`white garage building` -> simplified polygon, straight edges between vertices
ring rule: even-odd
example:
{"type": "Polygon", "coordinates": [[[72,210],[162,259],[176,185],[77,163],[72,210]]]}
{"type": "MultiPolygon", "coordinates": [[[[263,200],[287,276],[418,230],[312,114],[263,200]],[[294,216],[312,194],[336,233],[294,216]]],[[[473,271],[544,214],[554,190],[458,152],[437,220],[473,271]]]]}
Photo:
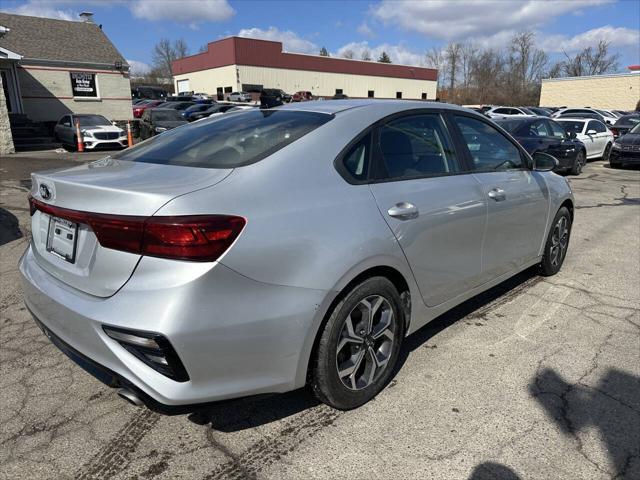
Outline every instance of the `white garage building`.
{"type": "Polygon", "coordinates": [[[282,52],[282,43],[278,42],[235,37],[231,37],[209,43],[206,52],[182,58],[173,62],[173,76],[176,92],[194,91],[216,94],[220,100],[233,91],[258,92],[263,88],[279,88],[288,93],[306,90],[319,97],[330,97],[336,94],[344,94],[352,98],[394,98],[432,100],[436,99],[437,81],[437,70],[421,67],[282,52]]]}

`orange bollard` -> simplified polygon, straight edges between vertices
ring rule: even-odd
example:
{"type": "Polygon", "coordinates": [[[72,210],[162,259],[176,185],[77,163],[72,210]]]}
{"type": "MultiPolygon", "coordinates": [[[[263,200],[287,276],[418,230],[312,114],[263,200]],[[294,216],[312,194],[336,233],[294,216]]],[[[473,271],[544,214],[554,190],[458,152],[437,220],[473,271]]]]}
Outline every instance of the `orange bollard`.
{"type": "Polygon", "coordinates": [[[80,124],[78,119],[77,118],[75,122],[76,126],[77,148],[78,152],[84,152],[84,144],[82,134],[80,128],[80,124]]]}
{"type": "Polygon", "coordinates": [[[127,135],[128,147],[132,147],[133,145],[133,139],[131,126],[130,121],[127,121],[127,135]]]}

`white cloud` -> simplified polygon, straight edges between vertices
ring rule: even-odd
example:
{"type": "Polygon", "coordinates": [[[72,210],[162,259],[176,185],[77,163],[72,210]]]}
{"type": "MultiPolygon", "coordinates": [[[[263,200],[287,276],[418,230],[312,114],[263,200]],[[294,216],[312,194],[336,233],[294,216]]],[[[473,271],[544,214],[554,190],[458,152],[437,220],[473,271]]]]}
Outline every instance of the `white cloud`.
{"type": "Polygon", "coordinates": [[[130,66],[130,70],[132,78],[133,77],[143,76],[148,73],[151,69],[150,65],[144,62],[139,61],[130,59],[126,59],[127,62],[130,66]]]}
{"type": "Polygon", "coordinates": [[[373,38],[376,36],[374,31],[371,28],[365,20],[363,23],[358,26],[357,31],[359,33],[364,36],[368,38],[373,38]]]}
{"type": "Polygon", "coordinates": [[[571,52],[578,51],[590,46],[596,46],[601,39],[610,42],[611,48],[628,47],[635,47],[636,52],[640,51],[640,30],[621,27],[615,27],[608,25],[602,27],[589,30],[571,37],[563,35],[538,35],[538,42],[541,48],[549,52],[560,52],[564,51],[571,52]]]}
{"type": "Polygon", "coordinates": [[[36,1],[32,0],[27,3],[14,8],[4,9],[7,13],[29,16],[75,21],[79,20],[79,12],[75,12],[69,9],[56,8],[55,4],[60,2],[50,2],[36,1]]]}
{"type": "Polygon", "coordinates": [[[335,53],[331,55],[340,58],[345,51],[350,50],[354,53],[354,59],[359,60],[364,51],[368,51],[373,62],[378,59],[383,51],[387,52],[393,63],[398,64],[421,66],[424,65],[425,58],[423,54],[411,50],[401,45],[392,45],[385,43],[374,46],[370,46],[366,40],[361,42],[351,42],[343,46],[335,53]]]}
{"type": "Polygon", "coordinates": [[[275,27],[270,27],[266,30],[258,28],[242,29],[237,35],[241,37],[267,40],[283,42],[284,51],[309,54],[318,54],[320,49],[318,45],[301,37],[293,31],[282,31],[275,27]]]}
{"type": "Polygon", "coordinates": [[[229,4],[227,0],[133,0],[127,4],[133,15],[138,18],[151,21],[167,20],[183,24],[187,24],[194,27],[203,22],[221,22],[229,19],[235,15],[235,11],[229,4]]]}
{"type": "Polygon", "coordinates": [[[370,13],[377,19],[388,25],[393,25],[405,30],[417,32],[426,36],[446,40],[457,40],[478,37],[490,36],[505,30],[530,30],[548,23],[555,17],[570,13],[579,14],[581,8],[610,3],[614,0],[559,0],[551,1],[529,0],[459,0],[454,2],[446,0],[419,1],[411,0],[384,0],[372,7],[370,13]]]}

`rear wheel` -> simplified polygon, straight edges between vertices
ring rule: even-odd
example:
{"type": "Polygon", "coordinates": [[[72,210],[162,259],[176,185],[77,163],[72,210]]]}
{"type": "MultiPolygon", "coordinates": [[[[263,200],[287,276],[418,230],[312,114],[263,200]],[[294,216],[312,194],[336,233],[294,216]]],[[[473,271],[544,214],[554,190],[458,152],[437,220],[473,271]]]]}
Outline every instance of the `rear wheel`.
{"type": "Polygon", "coordinates": [[[621,168],[622,164],[618,162],[612,162],[611,160],[609,161],[611,169],[616,169],[621,168]]]}
{"type": "Polygon", "coordinates": [[[581,151],[577,153],[577,154],[570,172],[573,175],[579,175],[582,171],[585,161],[585,157],[584,153],[581,151]]]}
{"type": "Polygon", "coordinates": [[[316,397],[324,403],[341,410],[353,409],[369,401],[381,391],[393,375],[404,333],[404,320],[399,293],[390,281],[383,277],[374,277],[364,281],[349,291],[342,301],[335,306],[320,335],[316,353],[312,363],[310,385],[316,397]]]}
{"type": "Polygon", "coordinates": [[[612,144],[610,143],[608,143],[603,152],[602,159],[604,162],[609,161],[611,149],[612,149],[612,144]]]}
{"type": "Polygon", "coordinates": [[[566,207],[561,207],[555,217],[545,247],[543,258],[540,265],[542,275],[547,276],[555,275],[560,269],[565,259],[570,237],[572,222],[570,213],[566,207]]]}

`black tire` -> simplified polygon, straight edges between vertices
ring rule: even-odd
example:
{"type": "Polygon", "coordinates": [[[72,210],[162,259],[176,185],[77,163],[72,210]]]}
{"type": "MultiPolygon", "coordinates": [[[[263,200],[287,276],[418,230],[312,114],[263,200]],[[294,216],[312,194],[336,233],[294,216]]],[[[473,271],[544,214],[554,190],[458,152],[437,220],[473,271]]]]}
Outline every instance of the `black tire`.
{"type": "Polygon", "coordinates": [[[579,151],[576,155],[576,157],[574,161],[574,163],[570,171],[571,175],[578,175],[582,172],[582,168],[585,162],[584,159],[585,157],[583,152],[579,151]]]}
{"type": "MultiPolygon", "coordinates": [[[[372,277],[353,287],[329,313],[329,317],[319,334],[320,335],[310,371],[310,386],[315,396],[323,403],[340,410],[349,410],[360,406],[374,398],[387,384],[393,376],[405,331],[405,321],[400,296],[394,285],[386,277],[372,277]],[[353,319],[352,313],[367,299],[380,297],[387,301],[384,308],[393,312],[393,340],[388,351],[388,362],[372,375],[373,380],[360,388],[354,389],[347,387],[338,374],[338,345],[346,325],[347,318],[353,319]]],[[[347,342],[340,352],[349,349],[347,353],[356,352],[345,357],[347,361],[360,354],[364,360],[354,372],[353,377],[362,370],[362,378],[366,377],[367,367],[372,365],[373,358],[369,356],[368,343],[362,342],[362,347],[347,342]]],[[[364,331],[359,329],[360,322],[354,325],[359,335],[364,331]]],[[[381,341],[387,341],[382,336],[381,341]]]]}
{"type": "Polygon", "coordinates": [[[610,168],[614,169],[618,169],[622,167],[622,164],[618,162],[613,162],[609,161],[610,167],[610,168]]]}
{"type": "Polygon", "coordinates": [[[570,238],[572,223],[571,215],[569,211],[566,207],[561,207],[558,211],[553,221],[545,246],[543,258],[540,267],[542,276],[551,276],[556,274],[561,268],[567,253],[570,238]],[[558,257],[557,252],[554,248],[557,244],[559,224],[563,219],[566,223],[566,238],[564,241],[564,246],[560,251],[558,257]]]}
{"type": "Polygon", "coordinates": [[[608,143],[603,152],[602,159],[602,160],[606,162],[609,161],[610,153],[612,148],[612,144],[610,143],[608,143]]]}

